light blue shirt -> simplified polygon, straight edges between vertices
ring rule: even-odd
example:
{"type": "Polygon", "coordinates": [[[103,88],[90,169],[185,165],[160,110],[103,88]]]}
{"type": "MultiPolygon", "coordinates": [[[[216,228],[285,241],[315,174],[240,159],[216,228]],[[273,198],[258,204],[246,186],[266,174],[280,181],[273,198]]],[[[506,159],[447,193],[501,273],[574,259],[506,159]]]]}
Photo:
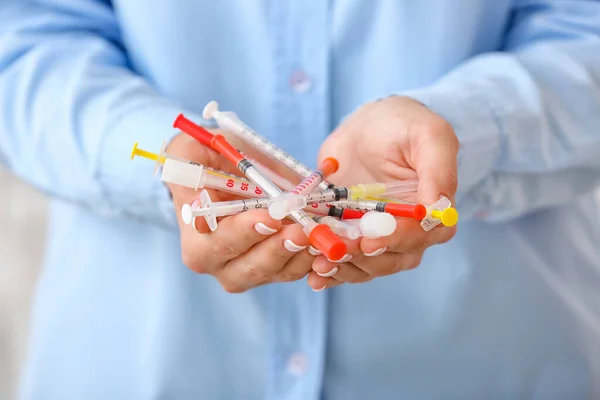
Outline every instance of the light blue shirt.
{"type": "Polygon", "coordinates": [[[44,271],[37,292],[29,356],[21,394],[23,399],[508,399],[587,399],[600,397],[600,220],[592,192],[600,179],[600,2],[579,0],[336,0],[220,0],[114,0],[1,0],[0,5],[0,158],[11,170],[54,198],[44,271]],[[457,204],[462,217],[456,239],[427,251],[420,268],[367,283],[313,293],[305,281],[265,286],[240,295],[226,294],[212,277],[194,274],[182,264],[175,216],[166,188],[152,173],[152,163],[128,160],[133,142],[154,150],[176,133],[170,126],[180,111],[203,123],[198,114],[209,100],[218,100],[224,109],[236,111],[249,125],[313,166],[320,143],[342,119],[362,103],[393,94],[410,94],[452,122],[461,142],[457,204]]]}

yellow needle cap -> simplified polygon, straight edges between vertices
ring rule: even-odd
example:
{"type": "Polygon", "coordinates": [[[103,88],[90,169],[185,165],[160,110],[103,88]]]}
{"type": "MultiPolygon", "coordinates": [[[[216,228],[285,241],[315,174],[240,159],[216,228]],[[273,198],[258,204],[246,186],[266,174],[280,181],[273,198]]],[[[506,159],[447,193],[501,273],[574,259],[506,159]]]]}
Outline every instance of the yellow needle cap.
{"type": "Polygon", "coordinates": [[[432,217],[440,220],[443,225],[447,227],[451,227],[456,225],[459,219],[459,214],[456,209],[452,207],[448,207],[442,211],[436,210],[432,210],[431,215],[432,217]]]}

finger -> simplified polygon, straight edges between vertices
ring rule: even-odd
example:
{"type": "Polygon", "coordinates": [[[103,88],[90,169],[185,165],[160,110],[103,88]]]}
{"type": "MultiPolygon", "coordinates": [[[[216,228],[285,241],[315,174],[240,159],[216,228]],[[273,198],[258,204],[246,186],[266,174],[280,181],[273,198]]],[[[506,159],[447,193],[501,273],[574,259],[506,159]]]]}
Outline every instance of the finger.
{"type": "MultiPolygon", "coordinates": [[[[281,222],[270,218],[267,210],[252,210],[227,217],[220,221],[215,231],[206,233],[202,235],[197,235],[196,243],[205,251],[204,261],[214,265],[223,265],[227,262],[247,252],[256,244],[262,241],[267,237],[273,235],[281,229],[281,222]]],[[[206,224],[203,218],[197,218],[202,224],[206,224]]],[[[200,224],[197,220],[195,224],[200,224]]],[[[188,229],[192,230],[191,225],[188,229]]]]}
{"type": "MultiPolygon", "coordinates": [[[[277,233],[257,244],[247,251],[228,261],[223,270],[219,271],[217,277],[226,290],[232,292],[244,291],[268,282],[274,281],[277,274],[293,256],[305,250],[308,245],[308,239],[299,224],[285,226],[277,233]]],[[[307,260],[306,268],[310,270],[311,260],[307,260]]]]}
{"type": "Polygon", "coordinates": [[[392,235],[385,237],[374,239],[364,237],[360,242],[360,249],[362,253],[367,256],[376,256],[385,251],[401,253],[405,253],[425,250],[429,246],[445,243],[451,239],[456,232],[456,227],[445,227],[441,226],[428,232],[424,231],[416,220],[398,218],[396,221],[396,229],[392,235]]]}
{"type": "Polygon", "coordinates": [[[322,277],[318,275],[312,270],[308,275],[307,279],[307,283],[311,288],[315,292],[320,292],[326,289],[329,289],[338,286],[343,283],[335,279],[330,277],[322,277]]]}
{"type": "Polygon", "coordinates": [[[357,257],[353,262],[354,265],[364,271],[369,275],[373,277],[380,277],[394,274],[403,271],[414,269],[420,264],[423,254],[422,252],[416,253],[400,253],[387,252],[375,257],[357,257]]]}
{"type": "Polygon", "coordinates": [[[315,258],[312,265],[312,270],[322,277],[332,277],[337,280],[344,283],[361,283],[366,282],[372,279],[366,272],[360,269],[353,264],[348,262],[342,263],[333,263],[326,260],[323,256],[315,258]]]}
{"type": "Polygon", "coordinates": [[[424,128],[415,128],[415,132],[411,132],[411,136],[415,137],[416,143],[414,147],[414,154],[411,150],[411,158],[418,176],[419,182],[418,192],[420,201],[427,205],[435,202],[442,196],[447,196],[452,202],[457,188],[457,158],[459,147],[459,142],[451,125],[439,116],[424,128]]]}
{"type": "Polygon", "coordinates": [[[290,282],[299,280],[305,277],[312,269],[312,264],[315,256],[309,253],[308,249],[304,249],[291,257],[279,271],[276,275],[274,281],[281,282],[290,282]]]}

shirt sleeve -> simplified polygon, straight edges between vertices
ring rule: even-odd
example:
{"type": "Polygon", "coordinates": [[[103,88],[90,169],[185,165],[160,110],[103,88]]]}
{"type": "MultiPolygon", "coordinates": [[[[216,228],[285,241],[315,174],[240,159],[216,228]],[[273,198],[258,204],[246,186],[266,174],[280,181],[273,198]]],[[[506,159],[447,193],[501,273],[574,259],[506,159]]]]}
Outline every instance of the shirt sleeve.
{"type": "MultiPolygon", "coordinates": [[[[8,0],[0,4],[0,120],[0,161],[15,173],[39,189],[53,196],[77,203],[98,213],[112,217],[127,217],[166,227],[176,227],[175,216],[168,191],[159,179],[152,175],[152,164],[148,161],[130,161],[130,154],[135,141],[142,147],[158,150],[162,143],[175,135],[172,124],[178,113],[194,114],[156,92],[146,80],[133,72],[121,43],[119,31],[112,8],[102,0],[24,2],[8,0]]],[[[199,124],[205,122],[194,117],[199,124]]]]}
{"type": "Polygon", "coordinates": [[[516,0],[512,22],[507,31],[503,51],[479,55],[456,68],[429,87],[403,93],[418,100],[448,120],[453,126],[460,140],[457,206],[463,216],[496,221],[509,220],[538,209],[564,205],[593,190],[600,181],[600,2],[585,0],[558,1],[516,0]]]}

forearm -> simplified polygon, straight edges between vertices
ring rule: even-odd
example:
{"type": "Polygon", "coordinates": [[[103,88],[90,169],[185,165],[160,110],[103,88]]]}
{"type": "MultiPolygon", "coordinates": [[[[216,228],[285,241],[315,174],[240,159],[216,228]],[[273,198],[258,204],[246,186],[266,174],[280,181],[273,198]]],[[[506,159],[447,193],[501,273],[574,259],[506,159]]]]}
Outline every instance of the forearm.
{"type": "Polygon", "coordinates": [[[128,161],[133,142],[139,141],[141,145],[156,148],[173,133],[170,128],[176,115],[182,111],[180,105],[164,98],[154,91],[147,82],[129,69],[126,55],[119,45],[119,34],[111,8],[99,2],[76,10],[18,3],[0,6],[0,88],[0,111],[0,159],[13,171],[44,192],[81,204],[106,215],[136,218],[164,226],[177,226],[166,187],[151,174],[150,165],[128,161]]]}

